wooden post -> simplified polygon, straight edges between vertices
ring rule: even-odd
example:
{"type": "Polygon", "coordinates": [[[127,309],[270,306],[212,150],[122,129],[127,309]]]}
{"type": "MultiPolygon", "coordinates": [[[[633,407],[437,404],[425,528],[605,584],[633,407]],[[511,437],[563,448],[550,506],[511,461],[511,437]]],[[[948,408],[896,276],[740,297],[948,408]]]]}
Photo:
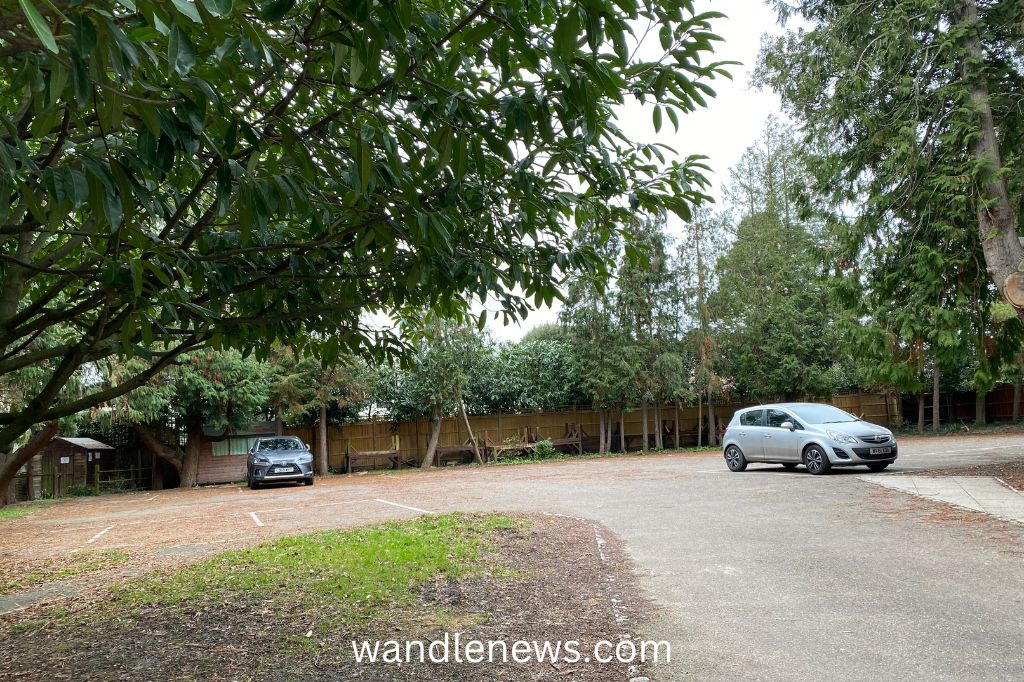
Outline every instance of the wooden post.
{"type": "Polygon", "coordinates": [[[497,420],[498,424],[497,429],[497,433],[498,445],[503,445],[504,443],[503,431],[502,422],[502,412],[499,408],[497,415],[497,420]]]}
{"type": "Polygon", "coordinates": [[[94,465],[94,487],[96,494],[100,494],[100,482],[99,478],[100,472],[100,466],[97,462],[94,465]]]}
{"type": "Polygon", "coordinates": [[[679,410],[679,404],[677,399],[674,404],[674,445],[675,449],[680,449],[679,410]]]}

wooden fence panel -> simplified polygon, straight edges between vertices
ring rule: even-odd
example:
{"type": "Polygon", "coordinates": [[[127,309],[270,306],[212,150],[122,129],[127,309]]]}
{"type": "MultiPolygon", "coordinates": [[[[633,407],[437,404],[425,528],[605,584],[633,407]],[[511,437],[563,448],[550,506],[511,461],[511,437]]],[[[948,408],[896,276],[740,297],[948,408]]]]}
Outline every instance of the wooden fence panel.
{"type": "MultiPolygon", "coordinates": [[[[421,461],[426,453],[432,428],[431,420],[422,420],[394,423],[386,419],[328,427],[328,463],[336,471],[344,468],[346,451],[368,452],[391,449],[394,436],[398,435],[400,452],[405,459],[421,461]]],[[[470,426],[478,437],[493,444],[502,444],[508,440],[518,441],[529,427],[537,429],[542,438],[559,438],[565,433],[566,425],[572,423],[581,425],[586,435],[585,441],[596,443],[599,431],[599,415],[595,410],[570,408],[562,411],[515,414],[478,415],[469,417],[470,426]]],[[[896,394],[855,393],[833,396],[832,404],[878,424],[897,425],[900,419],[900,405],[896,394]]],[[[689,446],[697,444],[695,435],[700,415],[706,425],[708,416],[707,406],[685,405],[678,408],[679,426],[684,437],[680,445],[689,446]]],[[[439,446],[454,446],[466,442],[468,435],[462,417],[442,418],[439,440],[439,446]]],[[[720,429],[730,421],[736,410],[751,406],[749,402],[732,402],[715,405],[715,415],[720,429]]],[[[625,411],[625,435],[634,436],[642,434],[642,410],[636,408],[625,411]]],[[[287,427],[283,432],[299,437],[311,445],[314,452],[318,453],[319,446],[315,427],[287,427]]],[[[675,406],[666,404],[662,409],[661,419],[670,426],[677,415],[675,406]]],[[[653,406],[648,409],[649,433],[653,435],[657,427],[653,406]]],[[[618,429],[619,412],[612,412],[613,432],[618,429]]],[[[665,447],[674,445],[670,436],[665,447]]],[[[379,464],[389,464],[383,456],[379,464]]],[[[617,438],[612,444],[614,449],[618,444],[617,438]]]]}

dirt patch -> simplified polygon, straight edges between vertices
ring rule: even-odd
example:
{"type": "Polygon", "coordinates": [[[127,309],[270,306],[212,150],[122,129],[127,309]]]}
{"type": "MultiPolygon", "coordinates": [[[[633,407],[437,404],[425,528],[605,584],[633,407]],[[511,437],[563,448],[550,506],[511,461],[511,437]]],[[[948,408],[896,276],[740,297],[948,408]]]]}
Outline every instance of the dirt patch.
{"type": "Polygon", "coordinates": [[[924,522],[939,524],[963,531],[963,542],[984,542],[1001,553],[1017,556],[1024,556],[1024,528],[984,513],[920,497],[881,488],[868,492],[868,503],[876,514],[903,519],[916,518],[924,522]]]}
{"type": "Polygon", "coordinates": [[[998,478],[1018,492],[1024,492],[1024,460],[986,464],[966,467],[943,469],[917,473],[916,475],[933,476],[989,476],[998,478]]]}
{"type": "Polygon", "coordinates": [[[33,608],[0,621],[0,635],[6,643],[0,665],[10,679],[127,679],[345,679],[453,681],[458,680],[583,680],[622,682],[643,672],[624,663],[604,664],[593,661],[461,663],[366,664],[353,661],[351,640],[434,641],[460,632],[461,640],[502,641],[511,649],[515,641],[578,642],[582,656],[590,655],[596,641],[630,639],[652,608],[640,594],[627,556],[616,536],[590,522],[561,516],[527,516],[528,523],[495,531],[483,559],[485,569],[457,579],[433,579],[418,587],[418,607],[388,611],[349,631],[334,631],[317,626],[328,614],[300,595],[271,603],[255,598],[199,607],[183,604],[111,611],[108,602],[76,605],[70,614],[33,608]]]}

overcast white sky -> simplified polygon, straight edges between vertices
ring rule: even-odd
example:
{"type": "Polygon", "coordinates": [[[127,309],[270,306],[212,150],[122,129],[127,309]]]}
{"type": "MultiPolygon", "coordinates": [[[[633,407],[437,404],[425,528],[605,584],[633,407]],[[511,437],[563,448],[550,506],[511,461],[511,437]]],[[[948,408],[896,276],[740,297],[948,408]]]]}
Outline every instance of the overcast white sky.
{"type": "MultiPolygon", "coordinates": [[[[628,105],[619,115],[619,125],[639,141],[658,141],[673,147],[679,155],[700,154],[707,156],[714,172],[711,176],[712,196],[721,197],[721,187],[728,177],[728,171],[760,133],[770,114],[781,115],[778,98],[773,93],[756,91],[749,86],[749,76],[755,65],[763,33],[781,33],[775,13],[760,0],[704,0],[697,5],[698,11],[717,10],[729,16],[713,23],[713,31],[725,39],[716,48],[716,59],[742,62],[742,66],[732,67],[733,80],[719,78],[711,84],[717,94],[707,108],[681,118],[679,133],[675,132],[667,118],[659,134],[655,135],[650,110],[628,105]]],[[[488,327],[493,337],[500,340],[516,341],[533,326],[557,320],[557,301],[555,309],[544,308],[533,313],[520,325],[502,326],[500,321],[488,323],[488,327]]],[[[679,238],[685,238],[682,223],[670,221],[669,228],[679,238]]],[[[657,31],[647,37],[650,42],[658,44],[657,31]]]]}

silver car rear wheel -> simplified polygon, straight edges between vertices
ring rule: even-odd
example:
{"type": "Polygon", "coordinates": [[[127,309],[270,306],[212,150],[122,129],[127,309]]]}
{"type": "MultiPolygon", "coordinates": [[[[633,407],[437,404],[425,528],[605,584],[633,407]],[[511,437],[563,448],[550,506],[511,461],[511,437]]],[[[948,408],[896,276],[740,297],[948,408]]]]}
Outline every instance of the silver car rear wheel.
{"type": "Polygon", "coordinates": [[[747,461],[745,457],[738,447],[731,445],[725,450],[725,458],[729,469],[734,472],[740,472],[745,470],[747,466],[747,461]]]}
{"type": "Polygon", "coordinates": [[[831,464],[825,452],[819,447],[815,445],[811,445],[804,451],[804,463],[806,468],[811,474],[818,475],[828,473],[831,467],[831,464]]]}

